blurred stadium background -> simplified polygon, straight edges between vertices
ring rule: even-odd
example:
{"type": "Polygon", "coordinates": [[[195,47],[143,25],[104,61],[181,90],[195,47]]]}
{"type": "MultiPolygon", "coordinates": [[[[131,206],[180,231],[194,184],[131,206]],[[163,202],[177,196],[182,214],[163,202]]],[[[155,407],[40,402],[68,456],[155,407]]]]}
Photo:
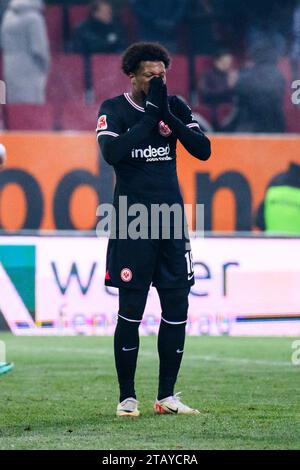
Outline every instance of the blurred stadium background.
{"type": "MultiPolygon", "coordinates": [[[[169,94],[178,94],[190,104],[202,127],[212,137],[212,158],[205,163],[194,160],[179,146],[178,170],[180,183],[185,203],[205,204],[205,239],[192,236],[196,281],[190,296],[189,346],[185,361],[191,401],[204,400],[200,426],[189,439],[193,424],[183,420],[178,436],[159,443],[154,435],[158,425],[151,420],[148,437],[139,444],[141,448],[235,448],[297,448],[299,441],[295,395],[299,378],[294,366],[299,364],[296,337],[300,335],[300,51],[300,1],[190,0],[173,1],[113,0],[104,2],[56,1],[41,2],[37,0],[0,1],[1,28],[0,77],[0,141],[6,148],[7,160],[0,169],[0,337],[7,345],[6,360],[16,362],[16,370],[3,381],[3,448],[119,448],[134,448],[134,439],[120,445],[121,431],[114,423],[110,440],[104,436],[96,438],[94,429],[100,421],[105,429],[110,429],[110,407],[95,416],[92,405],[86,410],[79,396],[91,397],[95,406],[97,393],[108,402],[116,400],[110,338],[85,338],[81,336],[109,336],[113,334],[117,309],[117,292],[103,286],[107,239],[96,237],[97,205],[112,200],[114,180],[112,171],[99,154],[94,131],[100,102],[128,90],[129,82],[120,69],[122,50],[137,40],[159,41],[170,49],[173,61],[167,79],[169,94]],[[65,393],[69,394],[64,406],[66,411],[59,421],[44,424],[65,393]],[[66,442],[58,436],[83,427],[84,431],[66,442]],[[88,419],[76,420],[74,410],[81,406],[88,419]],[[48,398],[43,407],[36,405],[37,396],[48,398]],[[229,338],[232,336],[262,336],[266,338],[229,338]],[[291,188],[288,194],[271,190],[291,188]],[[23,400],[29,405],[26,414],[22,408],[23,400]],[[17,22],[12,21],[12,10],[19,17],[17,22]],[[39,338],[35,336],[60,336],[56,338],[39,338]],[[86,387],[83,394],[81,375],[86,387]]],[[[160,315],[157,293],[151,291],[141,329],[144,336],[157,333],[160,315]]],[[[154,365],[147,355],[155,354],[154,338],[144,338],[146,368],[140,383],[146,384],[148,375],[156,376],[154,365]]],[[[162,434],[167,433],[167,420],[160,420],[162,434]]],[[[191,232],[196,227],[192,214],[189,221],[191,232]]],[[[143,384],[145,399],[151,400],[143,384]]]]}

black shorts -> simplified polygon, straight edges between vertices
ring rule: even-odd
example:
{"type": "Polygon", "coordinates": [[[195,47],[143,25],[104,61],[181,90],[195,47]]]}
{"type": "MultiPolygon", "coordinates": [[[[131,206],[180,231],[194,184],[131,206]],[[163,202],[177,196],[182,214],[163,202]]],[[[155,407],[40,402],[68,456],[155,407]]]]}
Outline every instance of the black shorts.
{"type": "Polygon", "coordinates": [[[184,239],[141,239],[133,240],[129,238],[127,239],[110,239],[108,244],[106,268],[105,285],[109,286],[138,289],[147,289],[152,285],[159,288],[180,288],[192,286],[194,283],[194,275],[191,251],[189,245],[189,240],[184,239]]]}

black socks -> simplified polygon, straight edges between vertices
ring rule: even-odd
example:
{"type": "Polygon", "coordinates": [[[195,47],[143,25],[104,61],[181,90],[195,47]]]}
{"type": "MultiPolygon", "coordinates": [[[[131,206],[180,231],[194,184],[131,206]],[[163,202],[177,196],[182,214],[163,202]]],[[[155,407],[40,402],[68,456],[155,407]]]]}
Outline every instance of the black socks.
{"type": "Polygon", "coordinates": [[[138,329],[141,322],[133,321],[128,321],[118,316],[118,320],[115,332],[114,340],[115,361],[120,389],[120,402],[127,398],[131,397],[136,398],[134,383],[134,379],[136,368],[139,345],[139,334],[138,329]]]}
{"type": "MultiPolygon", "coordinates": [[[[158,290],[162,309],[162,319],[160,325],[158,336],[158,350],[160,362],[158,398],[160,400],[169,396],[174,395],[174,389],[181,363],[185,341],[186,319],[188,304],[188,298],[189,288],[182,289],[166,289],[158,290]]],[[[120,390],[120,402],[127,398],[131,397],[136,398],[134,382],[139,346],[139,326],[142,320],[135,320],[142,318],[148,294],[148,290],[141,290],[119,289],[120,299],[120,306],[117,324],[114,337],[114,342],[115,362],[117,371],[120,390]]]]}
{"type": "Polygon", "coordinates": [[[171,324],[161,320],[158,338],[158,349],[160,361],[159,379],[158,400],[160,400],[169,396],[174,395],[174,389],[183,354],[185,339],[185,333],[186,323],[176,324],[171,324]]]}

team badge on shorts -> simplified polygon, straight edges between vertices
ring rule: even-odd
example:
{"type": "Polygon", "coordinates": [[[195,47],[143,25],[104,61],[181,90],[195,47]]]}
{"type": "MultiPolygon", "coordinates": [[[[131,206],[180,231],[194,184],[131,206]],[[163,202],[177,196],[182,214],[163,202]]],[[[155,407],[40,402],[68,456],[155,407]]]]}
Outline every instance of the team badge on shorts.
{"type": "Polygon", "coordinates": [[[123,268],[121,271],[120,275],[123,282],[130,282],[132,278],[132,271],[128,268],[123,268]]]}
{"type": "Polygon", "coordinates": [[[159,124],[159,132],[162,136],[166,137],[170,136],[172,132],[170,128],[162,121],[160,121],[159,124]]]}
{"type": "Polygon", "coordinates": [[[98,120],[97,125],[97,129],[95,130],[103,130],[107,129],[107,116],[105,115],[101,115],[98,120]]]}

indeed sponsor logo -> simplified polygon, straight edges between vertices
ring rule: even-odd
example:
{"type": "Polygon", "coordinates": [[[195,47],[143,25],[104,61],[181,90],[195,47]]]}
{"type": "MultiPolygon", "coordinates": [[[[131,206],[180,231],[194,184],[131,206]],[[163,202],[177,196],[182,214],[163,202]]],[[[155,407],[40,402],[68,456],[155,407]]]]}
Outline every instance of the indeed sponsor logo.
{"type": "Polygon", "coordinates": [[[131,153],[132,158],[144,158],[161,157],[168,156],[170,152],[170,146],[169,144],[165,147],[154,148],[150,144],[148,148],[142,149],[133,149],[131,153]]]}

